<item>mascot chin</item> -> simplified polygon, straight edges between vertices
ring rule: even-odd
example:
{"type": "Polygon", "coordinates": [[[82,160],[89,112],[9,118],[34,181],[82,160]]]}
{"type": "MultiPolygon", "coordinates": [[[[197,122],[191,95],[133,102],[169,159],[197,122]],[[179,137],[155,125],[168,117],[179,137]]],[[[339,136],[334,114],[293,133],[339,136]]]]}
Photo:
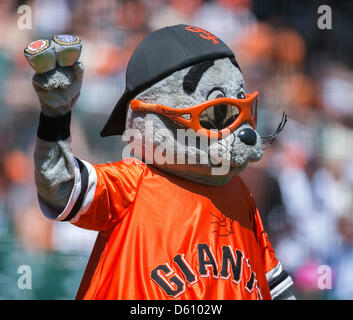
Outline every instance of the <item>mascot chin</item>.
{"type": "Polygon", "coordinates": [[[32,42],[25,50],[25,56],[36,72],[33,78],[33,86],[39,98],[41,109],[34,158],[36,183],[40,207],[46,217],[58,221],[67,221],[81,228],[100,231],[77,294],[77,299],[193,299],[225,300],[240,299],[294,299],[292,280],[276,257],[263,227],[260,216],[251,193],[237,174],[250,162],[261,160],[264,150],[284,126],[284,118],[273,136],[262,137],[256,132],[257,92],[246,94],[242,73],[233,53],[220,38],[205,30],[194,26],[178,25],[163,28],[150,34],[138,45],[129,62],[126,73],[126,88],[102,131],[101,136],[124,135],[130,156],[118,162],[94,164],[74,156],[70,147],[70,120],[72,109],[79,95],[83,76],[83,65],[78,61],[81,49],[81,40],[75,35],[58,35],[51,39],[32,42]]]}

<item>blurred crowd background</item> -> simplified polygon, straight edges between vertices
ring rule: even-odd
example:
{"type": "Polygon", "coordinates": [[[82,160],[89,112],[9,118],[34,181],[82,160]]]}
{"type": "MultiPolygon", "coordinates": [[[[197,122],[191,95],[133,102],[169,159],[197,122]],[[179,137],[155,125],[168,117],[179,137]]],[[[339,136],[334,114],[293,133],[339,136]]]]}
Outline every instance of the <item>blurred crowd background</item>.
{"type": "Polygon", "coordinates": [[[95,232],[79,229],[67,223],[51,223],[39,211],[34,183],[32,158],[39,114],[39,105],[31,85],[32,72],[23,56],[23,49],[29,42],[61,33],[75,33],[84,40],[81,58],[85,67],[85,76],[81,95],[72,119],[72,147],[76,155],[93,163],[119,160],[121,145],[117,137],[101,138],[99,133],[117,100],[124,90],[126,65],[134,48],[149,32],[168,25],[183,23],[196,25],[207,29],[221,38],[233,49],[243,72],[247,92],[259,90],[259,132],[266,136],[276,129],[284,110],[288,115],[288,123],[272,147],[266,150],[263,160],[250,166],[241,174],[251,190],[260,209],[264,224],[279,259],[293,277],[298,299],[353,299],[353,43],[351,34],[353,27],[353,1],[208,0],[96,0],[43,0],[25,1],[1,0],[0,5],[0,274],[0,299],[73,299],[77,290],[96,236],[95,232]],[[318,29],[318,7],[324,3],[332,8],[332,30],[318,29]],[[21,290],[18,285],[20,265],[29,265],[32,271],[31,290],[21,290]],[[32,14],[32,29],[20,29],[18,7],[25,4],[30,6],[32,14]],[[325,289],[319,288],[320,266],[328,266],[332,273],[332,286],[328,275],[325,289]]]}

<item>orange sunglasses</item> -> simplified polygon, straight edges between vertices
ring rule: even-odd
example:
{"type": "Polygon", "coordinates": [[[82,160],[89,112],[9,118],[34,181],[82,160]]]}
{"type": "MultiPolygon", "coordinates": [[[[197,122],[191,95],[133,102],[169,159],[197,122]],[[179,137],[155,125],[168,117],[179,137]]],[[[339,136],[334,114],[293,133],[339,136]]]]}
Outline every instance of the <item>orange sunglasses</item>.
{"type": "Polygon", "coordinates": [[[157,104],[144,103],[138,100],[131,100],[130,105],[132,110],[137,111],[152,112],[160,114],[167,117],[178,124],[186,128],[190,128],[199,133],[207,136],[210,138],[217,138],[224,137],[232,132],[244,122],[248,122],[250,126],[256,129],[257,117],[257,99],[258,93],[256,90],[254,93],[245,95],[245,99],[237,99],[225,97],[216,98],[191,107],[179,109],[172,108],[157,104]]]}

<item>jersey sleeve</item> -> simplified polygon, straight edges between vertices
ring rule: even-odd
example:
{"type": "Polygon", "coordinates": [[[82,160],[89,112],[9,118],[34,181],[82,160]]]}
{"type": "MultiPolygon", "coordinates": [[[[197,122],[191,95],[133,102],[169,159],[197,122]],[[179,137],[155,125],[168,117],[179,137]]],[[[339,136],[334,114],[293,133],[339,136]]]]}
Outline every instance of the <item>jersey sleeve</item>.
{"type": "MultiPolygon", "coordinates": [[[[86,229],[100,231],[106,230],[117,224],[128,211],[135,198],[142,175],[146,167],[144,163],[134,159],[127,159],[119,162],[94,165],[86,161],[75,158],[75,162],[76,166],[74,186],[69,200],[63,212],[54,219],[60,221],[68,221],[77,226],[86,229]]],[[[50,208],[42,208],[43,212],[50,213],[50,208]]],[[[42,206],[46,205],[42,202],[42,206]]]]}
{"type": "Polygon", "coordinates": [[[295,299],[293,292],[293,282],[291,278],[287,272],[283,268],[281,263],[277,259],[273,248],[271,244],[267,234],[264,229],[260,214],[254,203],[253,202],[255,213],[254,226],[257,239],[258,243],[261,253],[266,275],[267,280],[272,298],[273,299],[295,299]]]}

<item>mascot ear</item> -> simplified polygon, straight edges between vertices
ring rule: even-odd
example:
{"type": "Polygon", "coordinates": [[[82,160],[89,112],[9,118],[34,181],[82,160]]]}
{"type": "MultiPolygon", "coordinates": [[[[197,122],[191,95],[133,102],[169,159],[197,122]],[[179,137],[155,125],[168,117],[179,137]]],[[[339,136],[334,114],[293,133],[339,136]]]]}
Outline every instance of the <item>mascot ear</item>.
{"type": "Polygon", "coordinates": [[[155,31],[142,40],[133,53],[128,64],[126,74],[126,88],[124,93],[116,105],[111,115],[101,133],[103,137],[112,135],[123,134],[125,127],[126,114],[129,101],[135,97],[136,95],[174,72],[199,63],[208,61],[196,72],[194,68],[190,75],[190,79],[189,83],[185,85],[186,91],[191,93],[195,90],[193,83],[198,83],[197,78],[211,66],[212,61],[222,58],[231,58],[236,62],[232,50],[221,40],[204,29],[182,24],[163,28],[155,31]]]}
{"type": "Polygon", "coordinates": [[[202,76],[208,69],[214,65],[214,61],[205,61],[198,64],[192,66],[184,78],[183,83],[183,88],[184,92],[190,95],[195,91],[202,76]]]}
{"type": "Polygon", "coordinates": [[[239,65],[234,57],[233,57],[229,58],[229,59],[234,66],[238,69],[239,69],[240,72],[242,73],[242,72],[239,65]]]}

